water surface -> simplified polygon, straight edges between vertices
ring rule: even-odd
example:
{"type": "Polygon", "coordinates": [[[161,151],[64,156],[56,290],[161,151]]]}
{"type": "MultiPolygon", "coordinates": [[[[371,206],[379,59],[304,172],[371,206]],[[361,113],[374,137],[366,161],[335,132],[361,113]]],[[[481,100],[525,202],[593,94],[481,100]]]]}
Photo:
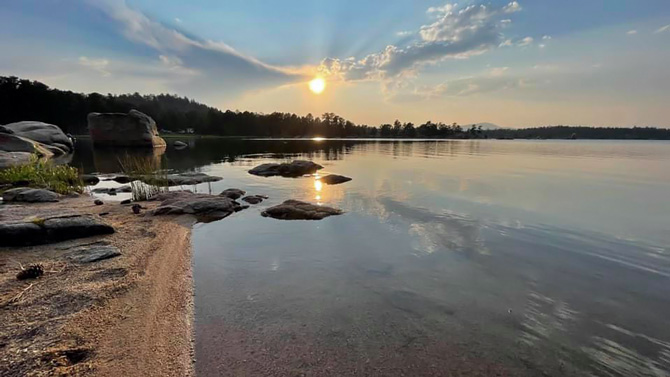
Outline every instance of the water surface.
{"type": "MultiPolygon", "coordinates": [[[[178,171],[195,170],[225,177],[221,182],[184,188],[216,193],[232,187],[271,197],[265,202],[218,222],[197,225],[193,232],[196,321],[196,367],[198,375],[301,376],[381,375],[670,376],[670,199],[670,143],[638,141],[506,141],[256,140],[190,139],[191,148],[179,152],[169,147],[164,155],[152,156],[178,171]],[[311,159],[325,167],[320,174],[335,173],[352,177],[353,181],[337,186],[322,185],[316,177],[290,178],[252,176],[246,171],[257,164],[297,159],[311,159]],[[347,214],[315,222],[277,220],[260,217],[262,209],[288,199],[297,199],[342,208],[347,214]]],[[[72,163],[89,171],[115,171],[114,155],[81,147],[72,163]]]]}

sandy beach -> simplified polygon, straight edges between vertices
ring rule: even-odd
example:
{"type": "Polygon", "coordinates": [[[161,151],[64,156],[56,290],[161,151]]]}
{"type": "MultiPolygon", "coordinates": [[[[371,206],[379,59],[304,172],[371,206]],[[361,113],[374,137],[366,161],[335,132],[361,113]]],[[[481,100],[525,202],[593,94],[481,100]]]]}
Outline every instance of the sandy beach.
{"type": "Polygon", "coordinates": [[[7,221],[67,214],[104,214],[102,220],[116,229],[114,234],[30,247],[0,248],[0,368],[5,376],[114,376],[125,375],[162,376],[193,376],[193,288],[191,266],[190,232],[192,220],[186,217],[155,217],[144,214],[158,204],[152,202],[142,203],[145,208],[139,216],[132,213],[130,206],[111,202],[96,207],[91,196],[64,199],[56,203],[0,205],[0,221],[7,221]],[[121,250],[120,256],[91,263],[74,263],[66,257],[73,249],[106,243],[121,250]],[[22,268],[38,263],[44,267],[44,275],[36,279],[18,281],[15,276],[22,268]]]}

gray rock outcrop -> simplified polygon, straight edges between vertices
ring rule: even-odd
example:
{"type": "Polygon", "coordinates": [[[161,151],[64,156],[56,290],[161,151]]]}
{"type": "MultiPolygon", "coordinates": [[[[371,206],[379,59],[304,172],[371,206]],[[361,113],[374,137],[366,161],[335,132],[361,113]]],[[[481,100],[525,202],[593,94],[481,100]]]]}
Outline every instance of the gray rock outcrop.
{"type": "Polygon", "coordinates": [[[335,215],[340,215],[344,211],[330,207],[316,205],[296,200],[286,200],[281,204],[268,208],[260,214],[265,217],[270,217],[283,220],[320,220],[327,217],[335,215]]]}
{"type": "Polygon", "coordinates": [[[26,202],[30,203],[45,202],[58,202],[59,195],[57,193],[47,190],[21,187],[23,188],[15,188],[4,191],[2,195],[3,202],[26,202]]]}
{"type": "Polygon", "coordinates": [[[90,135],[92,140],[95,145],[106,146],[146,147],[166,147],[165,141],[159,136],[155,122],[151,117],[136,110],[131,110],[128,114],[118,113],[90,113],[87,118],[90,135]]]}
{"type": "Polygon", "coordinates": [[[114,228],[102,222],[97,216],[89,215],[68,215],[70,216],[53,217],[42,220],[0,223],[0,246],[23,246],[44,244],[63,241],[71,239],[114,233],[114,228]]]}
{"type": "Polygon", "coordinates": [[[268,163],[257,166],[250,170],[249,173],[254,175],[266,177],[274,176],[291,177],[299,177],[308,174],[313,174],[324,167],[311,161],[300,160],[296,160],[290,163],[268,163]]]}
{"type": "Polygon", "coordinates": [[[71,153],[74,149],[73,142],[58,126],[51,124],[35,121],[22,121],[5,125],[4,128],[12,131],[15,136],[19,136],[26,139],[32,140],[41,144],[55,155],[71,153]]]}

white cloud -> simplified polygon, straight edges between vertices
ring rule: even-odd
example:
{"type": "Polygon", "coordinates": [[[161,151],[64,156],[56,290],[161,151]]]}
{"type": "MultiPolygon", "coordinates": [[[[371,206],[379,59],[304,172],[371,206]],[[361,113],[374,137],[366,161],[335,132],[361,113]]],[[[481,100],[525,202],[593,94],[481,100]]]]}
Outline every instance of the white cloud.
{"type": "Polygon", "coordinates": [[[551,40],[552,38],[552,37],[548,35],[544,35],[542,38],[542,40],[551,40]]]}
{"type": "Polygon", "coordinates": [[[395,34],[398,36],[403,37],[408,36],[413,34],[413,32],[411,31],[400,31],[395,34]]]}
{"type": "Polygon", "coordinates": [[[654,32],[656,34],[665,32],[669,30],[670,30],[670,24],[668,25],[666,25],[658,29],[654,32]]]}
{"type": "Polygon", "coordinates": [[[503,8],[503,11],[506,13],[512,13],[520,11],[522,9],[518,2],[517,1],[513,1],[511,2],[503,8]]]}
{"type": "Polygon", "coordinates": [[[428,14],[432,14],[443,15],[449,13],[455,8],[456,4],[450,4],[448,3],[443,6],[437,7],[432,7],[428,8],[427,12],[428,14]]]}
{"type": "Polygon", "coordinates": [[[421,40],[404,47],[389,45],[383,50],[360,59],[346,59],[328,58],[323,60],[319,68],[322,74],[346,80],[377,79],[377,80],[404,79],[414,77],[422,66],[439,62],[446,59],[464,59],[484,53],[491,49],[501,45],[503,23],[499,22],[503,19],[507,19],[509,13],[514,13],[521,9],[519,3],[514,1],[501,8],[485,5],[471,5],[460,9],[451,4],[429,8],[427,12],[436,16],[435,21],[420,27],[419,34],[421,40]]]}
{"type": "Polygon", "coordinates": [[[534,39],[532,37],[528,36],[529,37],[526,37],[517,42],[517,45],[521,47],[527,46],[533,43],[534,39]]]}
{"type": "Polygon", "coordinates": [[[180,24],[184,22],[179,18],[177,17],[173,20],[176,20],[174,21],[180,24]]]}
{"type": "Polygon", "coordinates": [[[499,44],[499,47],[505,47],[512,46],[513,44],[512,40],[510,39],[508,39],[499,44]]]}
{"type": "MultiPolygon", "coordinates": [[[[222,85],[236,86],[240,91],[306,79],[298,70],[269,65],[253,57],[241,53],[225,43],[213,41],[196,39],[151,19],[144,14],[131,8],[122,0],[87,0],[88,4],[101,10],[114,22],[123,36],[131,42],[147,46],[155,51],[163,65],[174,71],[178,69],[182,71],[191,73],[191,82],[179,83],[187,88],[180,87],[176,90],[195,88],[201,91],[219,92],[222,85]]],[[[89,61],[81,64],[95,64],[89,61]]]]}
{"type": "Polygon", "coordinates": [[[630,35],[634,35],[638,33],[637,30],[630,30],[625,34],[630,35]]]}
{"type": "Polygon", "coordinates": [[[85,56],[79,56],[78,63],[82,66],[92,69],[100,73],[104,77],[110,76],[112,74],[108,71],[109,61],[106,59],[95,59],[89,58],[85,56]]]}
{"type": "Polygon", "coordinates": [[[495,68],[492,68],[490,71],[490,75],[495,77],[496,76],[502,76],[507,70],[508,72],[509,67],[499,67],[495,68]]]}
{"type": "Polygon", "coordinates": [[[543,49],[547,46],[544,44],[540,44],[537,46],[541,49],[543,49]]]}

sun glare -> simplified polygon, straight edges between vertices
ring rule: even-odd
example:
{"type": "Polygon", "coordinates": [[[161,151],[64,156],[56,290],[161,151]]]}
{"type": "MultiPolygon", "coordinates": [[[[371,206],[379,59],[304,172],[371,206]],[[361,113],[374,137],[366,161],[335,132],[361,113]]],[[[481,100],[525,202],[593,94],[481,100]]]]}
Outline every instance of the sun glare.
{"type": "Polygon", "coordinates": [[[323,78],[317,77],[315,78],[309,82],[309,87],[312,92],[316,94],[319,94],[323,92],[326,86],[326,82],[323,78]]]}

